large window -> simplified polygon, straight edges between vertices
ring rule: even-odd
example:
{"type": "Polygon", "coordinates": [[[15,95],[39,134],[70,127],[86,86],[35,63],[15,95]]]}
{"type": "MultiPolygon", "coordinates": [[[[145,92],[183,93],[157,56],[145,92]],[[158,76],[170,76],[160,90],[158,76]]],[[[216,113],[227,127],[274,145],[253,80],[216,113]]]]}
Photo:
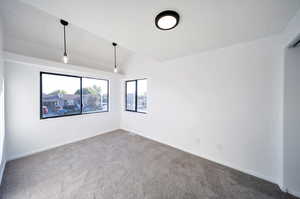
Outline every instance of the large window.
{"type": "Polygon", "coordinates": [[[40,75],[41,100],[40,115],[41,119],[66,116],[83,114],[87,113],[104,112],[108,112],[108,80],[102,80],[98,79],[86,78],[75,76],[66,75],[49,73],[41,72],[40,75]]]}
{"type": "Polygon", "coordinates": [[[130,80],[125,82],[125,94],[126,92],[125,101],[126,106],[125,110],[128,111],[143,113],[146,113],[147,111],[147,80],[145,79],[142,79],[138,80],[130,80]]]}

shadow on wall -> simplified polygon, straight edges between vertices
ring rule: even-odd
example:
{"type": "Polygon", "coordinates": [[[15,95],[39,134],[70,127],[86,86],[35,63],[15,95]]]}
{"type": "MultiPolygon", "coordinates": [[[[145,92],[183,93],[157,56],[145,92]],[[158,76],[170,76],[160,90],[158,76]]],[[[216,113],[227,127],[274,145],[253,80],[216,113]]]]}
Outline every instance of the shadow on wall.
{"type": "Polygon", "coordinates": [[[299,173],[300,163],[300,157],[299,155],[300,147],[299,143],[300,137],[299,131],[300,127],[300,103],[299,105],[300,97],[300,46],[296,47],[291,47],[286,49],[285,54],[285,66],[284,99],[284,138],[283,142],[284,150],[284,186],[288,192],[294,195],[300,196],[300,175],[294,175],[299,173]]]}
{"type": "Polygon", "coordinates": [[[5,108],[4,99],[4,70],[3,53],[2,48],[3,50],[3,41],[2,27],[1,18],[0,20],[0,182],[1,184],[2,177],[4,170],[6,159],[5,161],[4,149],[5,141],[4,143],[5,133],[5,127],[4,106],[5,108]]]}
{"type": "Polygon", "coordinates": [[[5,144],[4,139],[5,141],[5,126],[4,109],[5,105],[4,104],[4,84],[3,71],[2,69],[0,76],[1,74],[0,81],[0,185],[1,183],[1,182],[5,166],[5,162],[6,162],[4,151],[6,150],[4,148],[5,144]]]}

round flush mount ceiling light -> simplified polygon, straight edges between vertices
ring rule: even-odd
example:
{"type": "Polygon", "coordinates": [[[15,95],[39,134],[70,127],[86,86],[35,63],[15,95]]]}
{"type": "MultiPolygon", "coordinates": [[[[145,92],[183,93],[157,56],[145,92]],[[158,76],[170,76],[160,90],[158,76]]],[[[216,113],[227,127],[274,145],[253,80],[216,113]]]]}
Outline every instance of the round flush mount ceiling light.
{"type": "Polygon", "coordinates": [[[180,17],[178,13],[174,11],[170,10],[166,10],[158,14],[155,19],[155,24],[158,29],[163,30],[170,30],[174,28],[178,25],[180,17]]]}

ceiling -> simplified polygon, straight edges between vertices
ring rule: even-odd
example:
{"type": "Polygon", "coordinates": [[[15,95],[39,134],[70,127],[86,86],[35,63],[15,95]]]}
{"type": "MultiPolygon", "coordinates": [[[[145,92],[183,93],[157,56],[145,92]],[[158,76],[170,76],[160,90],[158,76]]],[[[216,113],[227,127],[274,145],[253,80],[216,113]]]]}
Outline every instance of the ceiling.
{"type": "Polygon", "coordinates": [[[11,52],[61,62],[63,51],[63,29],[58,19],[62,18],[71,22],[67,29],[67,38],[68,54],[70,58],[70,63],[108,71],[113,71],[113,50],[111,42],[115,40],[118,44],[118,64],[122,69],[122,66],[134,52],[152,57],[162,61],[173,59],[199,52],[224,47],[238,43],[249,41],[281,32],[300,8],[300,0],[228,0],[224,1],[216,0],[189,0],[185,1],[179,0],[128,0],[124,1],[112,0],[108,1],[102,0],[87,0],[83,1],[61,0],[1,0],[0,13],[4,20],[4,50],[11,52]],[[154,19],[159,12],[168,9],[177,10],[181,17],[179,25],[175,29],[168,31],[162,31],[155,28],[154,19]]]}
{"type": "Polygon", "coordinates": [[[124,1],[116,0],[87,0],[83,1],[65,0],[21,0],[44,11],[59,18],[63,18],[68,20],[73,24],[94,34],[110,41],[114,40],[132,51],[151,56],[159,60],[166,60],[184,56],[198,52],[227,46],[242,42],[254,40],[263,37],[281,32],[300,7],[300,0],[195,0],[128,0],[124,1]],[[161,11],[166,9],[172,9],[177,11],[181,16],[181,20],[179,26],[170,31],[161,31],[156,28],[154,22],[155,16],[161,11]]]}
{"type": "MultiPolygon", "coordinates": [[[[58,18],[27,4],[22,3],[16,0],[1,0],[0,14],[3,18],[4,32],[4,50],[14,53],[61,62],[63,53],[63,27],[60,23],[58,18]]],[[[109,71],[113,71],[114,61],[112,40],[107,40],[97,35],[91,33],[71,23],[66,29],[67,35],[67,40],[68,54],[70,58],[70,63],[76,65],[80,65],[102,70],[109,71]]],[[[122,47],[118,46],[117,55],[118,53],[118,65],[121,66],[128,59],[132,52],[122,47]]]]}

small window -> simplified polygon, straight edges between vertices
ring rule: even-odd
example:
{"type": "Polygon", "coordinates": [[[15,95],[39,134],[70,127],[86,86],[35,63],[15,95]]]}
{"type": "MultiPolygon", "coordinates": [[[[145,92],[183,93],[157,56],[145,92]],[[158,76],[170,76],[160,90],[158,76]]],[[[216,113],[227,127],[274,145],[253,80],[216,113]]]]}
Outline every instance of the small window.
{"type": "Polygon", "coordinates": [[[83,113],[103,112],[107,112],[108,110],[108,81],[106,80],[95,79],[89,78],[83,78],[82,81],[82,95],[83,113]]]}
{"type": "Polygon", "coordinates": [[[126,84],[126,110],[131,111],[136,111],[136,82],[135,80],[133,81],[127,81],[126,84]]]}
{"type": "Polygon", "coordinates": [[[59,74],[40,72],[40,87],[41,91],[40,96],[41,103],[40,112],[40,118],[43,119],[50,118],[84,114],[89,113],[104,112],[108,112],[109,100],[109,84],[108,80],[102,80],[98,79],[86,78],[75,76],[59,74]]]}
{"type": "Polygon", "coordinates": [[[145,79],[142,79],[138,80],[132,80],[126,81],[125,85],[126,95],[125,97],[126,111],[129,111],[143,113],[147,113],[147,80],[145,79]]]}

